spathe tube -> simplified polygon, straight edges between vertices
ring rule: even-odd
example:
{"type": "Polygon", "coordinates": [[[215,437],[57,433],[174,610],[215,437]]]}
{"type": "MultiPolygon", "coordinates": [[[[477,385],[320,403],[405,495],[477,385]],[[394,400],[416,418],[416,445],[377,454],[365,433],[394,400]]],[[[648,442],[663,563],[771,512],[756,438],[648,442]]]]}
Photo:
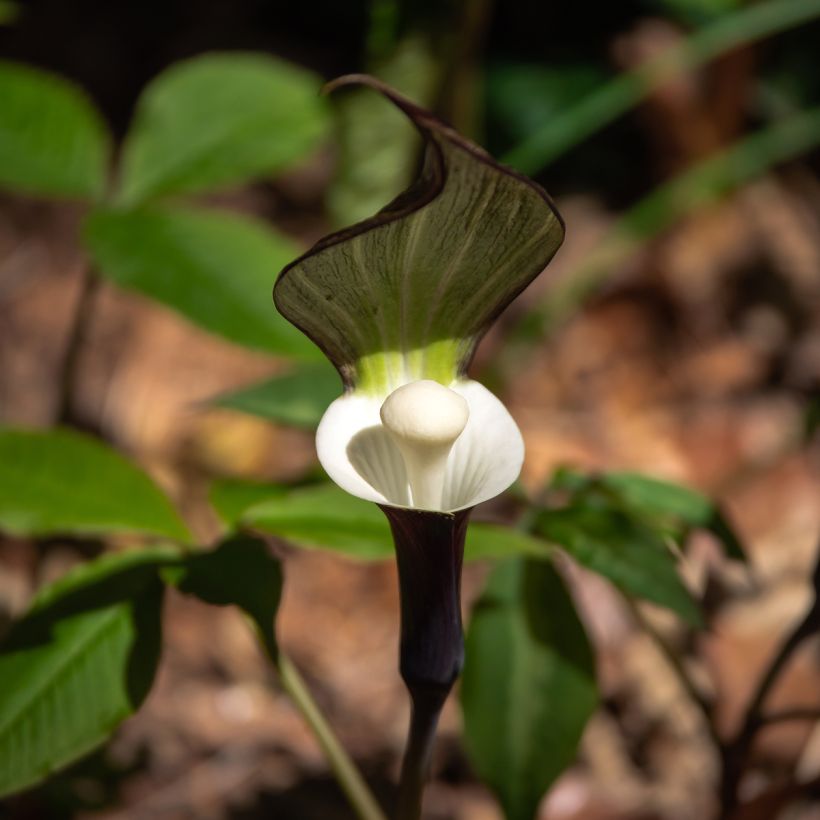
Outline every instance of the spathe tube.
{"type": "Polygon", "coordinates": [[[401,611],[400,672],[411,697],[412,711],[408,740],[402,767],[396,814],[396,820],[416,820],[420,815],[423,786],[428,778],[436,728],[441,710],[463,666],[464,646],[461,612],[461,572],[468,519],[473,508],[445,513],[379,505],[389,520],[395,546],[399,578],[401,611]]]}

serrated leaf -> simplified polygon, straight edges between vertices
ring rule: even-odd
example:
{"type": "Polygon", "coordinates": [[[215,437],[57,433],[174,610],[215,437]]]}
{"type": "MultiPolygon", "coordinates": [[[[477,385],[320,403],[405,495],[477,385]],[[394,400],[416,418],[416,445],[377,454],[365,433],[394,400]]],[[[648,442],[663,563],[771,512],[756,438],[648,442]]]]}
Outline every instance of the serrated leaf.
{"type": "Polygon", "coordinates": [[[281,313],[315,340],[342,375],[347,386],[379,394],[388,392],[398,379],[432,379],[447,384],[465,372],[479,339],[495,318],[546,266],[564,239],[564,226],[548,195],[538,185],[497,164],[488,154],[425,111],[378,81],[356,75],[335,84],[367,84],[378,90],[399,108],[420,131],[426,144],[423,166],[415,183],[375,216],[319,241],[313,248],[282,271],[275,285],[274,299],[281,313]]]}
{"type": "MultiPolygon", "coordinates": [[[[239,519],[244,525],[304,547],[326,549],[360,560],[390,559],[394,557],[393,541],[387,521],[377,505],[352,496],[331,483],[281,493],[281,488],[272,487],[270,498],[247,508],[239,519]]],[[[465,554],[466,560],[501,558],[516,555],[547,555],[549,548],[542,541],[504,526],[474,522],[468,527],[465,554]]],[[[223,506],[235,513],[235,497],[223,501],[223,506]]]]}
{"type": "Polygon", "coordinates": [[[494,572],[485,591],[474,610],[467,634],[466,658],[461,691],[467,749],[478,774],[496,794],[508,820],[532,820],[542,796],[566,766],[572,762],[586,722],[596,707],[597,695],[592,652],[584,630],[561,579],[549,562],[516,560],[503,563],[494,572]]]}
{"type": "Polygon", "coordinates": [[[20,791],[85,754],[106,739],[120,722],[139,708],[152,683],[160,654],[162,587],[157,570],[178,555],[170,550],[145,550],[106,556],[73,572],[39,593],[29,614],[16,624],[0,646],[0,795],[20,791]]]}
{"type": "Polygon", "coordinates": [[[314,429],[332,401],[340,396],[342,387],[338,375],[329,364],[317,364],[302,367],[251,386],[215,397],[210,403],[215,406],[238,411],[283,424],[314,429]]]}
{"type": "Polygon", "coordinates": [[[88,436],[62,429],[41,431],[0,428],[0,530],[21,535],[78,534],[103,534],[113,532],[134,532],[185,540],[189,537],[187,529],[168,500],[147,476],[118,453],[88,436]]]}
{"type": "Polygon", "coordinates": [[[291,241],[249,219],[214,211],[155,206],[128,211],[98,209],[89,216],[85,228],[85,238],[96,264],[105,276],[123,287],[135,290],[168,306],[200,326],[239,344],[269,352],[319,359],[318,352],[303,335],[276,314],[269,301],[274,272],[297,252],[291,241]]]}
{"type": "Polygon", "coordinates": [[[279,171],[310,153],[329,130],[329,118],[325,100],[320,97],[321,81],[316,75],[268,55],[238,52],[207,54],[173,65],[150,83],[138,102],[133,122],[124,146],[119,201],[132,206],[158,196],[208,190],[241,183],[253,177],[279,171]]]}
{"type": "Polygon", "coordinates": [[[213,551],[195,553],[187,557],[181,567],[177,585],[182,592],[195,596],[207,603],[222,606],[237,605],[254,621],[269,653],[274,659],[278,654],[275,630],[275,620],[282,592],[282,571],[279,563],[261,539],[245,534],[239,534],[226,539],[213,551]]]}
{"type": "Polygon", "coordinates": [[[562,509],[545,511],[537,518],[537,531],[550,541],[561,546],[580,564],[612,581],[617,587],[626,593],[669,608],[695,627],[701,624],[701,612],[678,575],[675,558],[659,535],[616,509],[579,504],[562,509]]]}
{"type": "Polygon", "coordinates": [[[85,198],[98,198],[104,190],[109,158],[109,138],[102,120],[90,101],[78,87],[61,77],[23,65],[2,61],[0,65],[0,99],[3,105],[0,120],[0,187],[36,195],[85,198]]]}

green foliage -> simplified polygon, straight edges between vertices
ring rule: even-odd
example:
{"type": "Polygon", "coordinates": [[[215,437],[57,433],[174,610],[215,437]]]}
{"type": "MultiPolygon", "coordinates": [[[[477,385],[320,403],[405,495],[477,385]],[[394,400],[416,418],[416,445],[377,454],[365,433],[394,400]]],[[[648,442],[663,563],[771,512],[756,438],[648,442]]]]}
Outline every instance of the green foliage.
{"type": "Polygon", "coordinates": [[[564,583],[548,561],[507,561],[496,569],[474,611],[466,640],[466,657],[461,694],[467,749],[479,775],[495,792],[509,820],[532,820],[543,794],[574,757],[586,722],[596,707],[597,693],[591,648],[564,583]]]}
{"type": "Polygon", "coordinates": [[[310,153],[327,133],[329,122],[325,101],[319,96],[320,80],[315,75],[280,60],[259,53],[208,54],[174,65],[152,81],[139,100],[130,133],[125,140],[118,200],[130,206],[160,196],[207,190],[244,182],[254,177],[279,171],[310,153]]]}
{"type": "Polygon", "coordinates": [[[185,553],[169,546],[109,554],[83,565],[38,592],[27,615],[13,625],[0,650],[0,795],[22,790],[86,753],[110,736],[118,724],[138,708],[151,686],[160,654],[163,580],[172,581],[183,592],[215,605],[237,604],[255,623],[267,651],[276,659],[277,653],[274,623],[281,595],[282,577],[280,566],[261,540],[243,534],[228,539],[212,551],[185,553]]]}
{"type": "Polygon", "coordinates": [[[187,557],[176,580],[177,587],[183,592],[197,597],[207,603],[220,606],[237,605],[252,619],[269,654],[275,659],[278,655],[275,631],[275,620],[281,597],[283,579],[280,564],[261,539],[245,534],[239,534],[226,539],[213,551],[195,553],[187,557]]]}
{"type": "Polygon", "coordinates": [[[651,601],[674,611],[690,624],[699,625],[701,620],[698,608],[678,576],[675,558],[661,537],[654,531],[617,510],[583,502],[577,502],[566,508],[543,512],[538,519],[538,532],[551,541],[560,545],[579,563],[609,579],[619,588],[628,594],[651,601]]]}
{"type": "MultiPolygon", "coordinates": [[[[566,108],[562,113],[530,134],[503,157],[504,161],[523,172],[532,174],[546,167],[564,153],[638,104],[669,78],[695,68],[729,51],[794,27],[820,16],[820,0],[770,0],[742,7],[733,12],[724,14],[696,31],[675,48],[665,50],[660,56],[616,77],[566,108]]],[[[678,0],[678,2],[695,2],[695,0],[678,0]]]]}
{"type": "Polygon", "coordinates": [[[654,0],[651,4],[689,24],[700,24],[711,21],[723,15],[736,10],[742,6],[742,0],[654,0]]]}
{"type": "MultiPolygon", "coordinates": [[[[386,205],[411,182],[421,149],[419,134],[405,116],[367,89],[355,89],[340,95],[337,106],[340,160],[336,178],[328,194],[328,205],[336,225],[346,226],[370,217],[386,205]]],[[[387,58],[379,61],[372,73],[421,105],[431,105],[435,93],[438,69],[428,43],[421,36],[408,36],[398,43],[387,58]]]]}
{"type": "Polygon", "coordinates": [[[660,536],[671,539],[683,547],[690,529],[698,528],[710,531],[722,545],[728,558],[745,562],[746,557],[739,538],[717,504],[703,494],[691,488],[637,473],[625,472],[614,472],[593,476],[587,476],[562,468],[555,476],[553,486],[557,489],[562,488],[585,500],[597,499],[598,503],[605,503],[651,529],[660,536]]]}
{"type": "Polygon", "coordinates": [[[95,198],[103,194],[109,159],[109,141],[105,126],[91,103],[80,89],[63,78],[19,64],[0,62],[0,99],[3,105],[0,120],[0,186],[30,194],[56,197],[95,198]]]}
{"type": "Polygon", "coordinates": [[[83,566],[41,591],[27,616],[15,624],[0,646],[0,795],[21,790],[91,750],[109,736],[117,725],[140,706],[152,683],[160,653],[162,588],[157,570],[178,555],[171,550],[141,550],[106,556],[83,566]]]}
{"type": "Polygon", "coordinates": [[[221,479],[211,485],[209,493],[209,501],[214,508],[223,524],[230,527],[238,523],[247,509],[265,501],[284,495],[289,489],[288,485],[266,483],[237,479],[221,479]]]}
{"type": "Polygon", "coordinates": [[[247,219],[210,211],[155,206],[132,210],[97,209],[89,216],[85,229],[85,237],[97,265],[103,274],[120,285],[136,290],[169,306],[197,324],[236,343],[275,353],[318,358],[318,352],[302,334],[278,315],[271,305],[269,296],[276,271],[298,253],[289,240],[247,219]]]}
{"type": "Polygon", "coordinates": [[[111,532],[133,532],[184,540],[188,538],[187,529],[170,503],[148,477],[115,451],[84,435],[66,430],[35,431],[0,428],[0,530],[21,535],[79,534],[103,534],[111,532]]]}
{"type": "Polygon", "coordinates": [[[550,123],[561,116],[565,110],[609,80],[606,71],[592,63],[577,62],[545,65],[536,63],[496,62],[489,65],[487,71],[486,94],[489,120],[496,123],[504,130],[504,137],[511,142],[517,142],[542,129],[548,128],[550,123]]]}
{"type": "MultiPolygon", "coordinates": [[[[226,522],[278,537],[301,547],[325,549],[363,560],[391,559],[394,555],[392,538],[387,520],[375,504],[354,497],[332,484],[323,484],[291,490],[278,485],[268,486],[266,499],[264,485],[220,481],[212,489],[210,499],[226,522]]],[[[550,548],[540,540],[503,526],[473,522],[468,529],[465,557],[469,560],[501,558],[517,555],[546,556],[550,548]]]]}
{"type": "Polygon", "coordinates": [[[245,413],[283,424],[311,429],[315,429],[329,404],[341,394],[342,387],[339,375],[329,364],[318,364],[300,367],[252,386],[218,396],[211,401],[212,405],[245,413]]]}

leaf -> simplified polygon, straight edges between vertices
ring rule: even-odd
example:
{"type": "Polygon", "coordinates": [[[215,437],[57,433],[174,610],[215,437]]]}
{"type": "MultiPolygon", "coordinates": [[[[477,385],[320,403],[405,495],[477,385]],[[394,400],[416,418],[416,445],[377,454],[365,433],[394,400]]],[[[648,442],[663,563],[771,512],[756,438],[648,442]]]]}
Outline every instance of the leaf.
{"type": "Polygon", "coordinates": [[[564,509],[544,511],[538,518],[537,529],[542,536],[564,548],[574,559],[587,568],[606,577],[625,593],[650,601],[670,609],[692,625],[698,626],[702,623],[700,611],[678,575],[674,557],[658,534],[615,509],[577,504],[564,509]]]}
{"type": "Polygon", "coordinates": [[[601,484],[614,491],[631,510],[649,519],[668,517],[676,518],[692,526],[705,526],[713,514],[713,505],[708,497],[687,487],[635,473],[623,472],[612,472],[601,476],[601,484]]]}
{"type": "Polygon", "coordinates": [[[594,63],[575,61],[558,63],[553,61],[549,64],[501,61],[493,61],[487,68],[487,95],[488,120],[501,130],[509,143],[524,141],[532,134],[549,127],[550,123],[561,117],[564,111],[607,82],[608,76],[601,66],[594,63]]]}
{"type": "Polygon", "coordinates": [[[351,496],[334,485],[324,484],[319,486],[296,490],[253,506],[241,517],[244,524],[268,534],[274,535],[301,546],[328,549],[359,559],[384,559],[393,557],[392,539],[387,521],[376,505],[351,496]]]}
{"type": "Polygon", "coordinates": [[[213,551],[195,553],[186,558],[176,582],[182,592],[195,596],[209,604],[224,606],[235,605],[241,608],[255,623],[269,653],[275,659],[278,653],[274,625],[281,597],[283,579],[280,564],[261,539],[245,534],[233,536],[223,542],[213,551]]]}
{"type": "Polygon", "coordinates": [[[273,297],[282,314],[312,338],[339,370],[347,386],[382,394],[390,388],[395,372],[406,378],[430,378],[446,384],[465,372],[480,337],[503,309],[543,270],[563,241],[564,226],[548,195],[536,184],[495,163],[485,152],[379,81],[356,75],[336,81],[335,85],[365,83],[381,92],[402,111],[422,133],[426,146],[424,163],[416,182],[376,216],[323,239],[279,274],[273,297]]]}
{"type": "Polygon", "coordinates": [[[496,792],[508,820],[532,820],[543,795],[567,765],[571,764],[587,721],[596,707],[597,695],[592,652],[586,634],[561,579],[549,562],[516,560],[503,563],[494,572],[485,591],[474,610],[466,641],[466,660],[461,691],[467,749],[478,774],[496,792]]]}
{"type": "Polygon", "coordinates": [[[517,556],[548,557],[552,548],[541,540],[525,533],[507,526],[477,522],[472,522],[468,528],[465,555],[465,560],[496,559],[502,559],[517,556]]]}
{"type": "Polygon", "coordinates": [[[58,76],[23,65],[0,61],[0,99],[3,105],[0,120],[0,187],[36,195],[85,198],[97,198],[104,192],[109,156],[109,137],[100,116],[84,93],[77,86],[58,76]]]}
{"type": "Polygon", "coordinates": [[[280,485],[235,479],[223,479],[212,483],[209,494],[209,500],[223,523],[229,525],[236,525],[247,509],[270,499],[284,495],[289,489],[287,485],[280,485]]]}
{"type": "Polygon", "coordinates": [[[124,146],[119,201],[133,206],[153,197],[221,188],[281,170],[307,155],[329,131],[329,120],[326,101],[319,96],[321,81],[316,75],[267,55],[237,52],[208,54],[176,64],[154,79],[141,96],[124,146]]]}
{"type": "MultiPolygon", "coordinates": [[[[247,507],[239,518],[243,525],[280,538],[302,547],[326,549],[360,560],[392,559],[394,555],[393,542],[387,520],[375,504],[352,496],[331,483],[283,492],[282,486],[272,485],[269,489],[270,498],[247,507]]],[[[468,527],[465,559],[472,560],[500,558],[523,554],[545,556],[550,548],[538,539],[500,525],[473,523],[468,527]]],[[[244,491],[240,488],[230,489],[223,486],[216,491],[216,503],[234,517],[244,491]]],[[[250,501],[265,490],[258,486],[247,489],[250,501]]]]}
{"type": "MultiPolygon", "coordinates": [[[[337,102],[338,122],[339,164],[337,174],[328,193],[328,206],[335,224],[342,226],[365,219],[386,205],[411,182],[417,165],[421,147],[419,135],[408,118],[363,87],[347,94],[337,102]]],[[[385,59],[379,61],[373,72],[381,79],[420,104],[429,104],[435,101],[440,71],[426,37],[412,33],[387,46],[385,59]]]]}
{"type": "Polygon", "coordinates": [[[87,436],[67,430],[38,431],[0,428],[0,529],[17,535],[94,534],[117,532],[134,532],[185,540],[189,537],[187,529],[168,500],[147,476],[115,451],[87,436]]]}
{"type": "Polygon", "coordinates": [[[607,473],[600,478],[601,485],[615,492],[628,511],[663,531],[668,532],[680,542],[686,533],[679,532],[681,522],[686,528],[697,527],[709,530],[722,544],[728,557],[743,562],[747,560],[741,541],[724,514],[716,504],[706,496],[690,488],[635,473],[607,473]]]}
{"type": "Polygon", "coordinates": [[[13,626],[0,649],[0,796],[22,790],[85,754],[106,739],[120,722],[139,708],[152,684],[160,654],[163,587],[158,577],[159,567],[176,559],[179,553],[169,550],[141,550],[105,556],[76,570],[39,593],[29,614],[13,626]]]}
{"type": "Polygon", "coordinates": [[[220,395],[211,400],[212,405],[253,415],[283,424],[315,429],[331,402],[341,394],[341,387],[338,374],[327,364],[305,366],[237,391],[220,395]]]}
{"type": "Polygon", "coordinates": [[[318,351],[297,331],[279,316],[269,302],[274,272],[296,253],[290,241],[248,219],[217,212],[156,206],[132,211],[98,209],[89,216],[85,228],[85,238],[96,263],[103,274],[121,286],[138,291],[174,309],[196,324],[239,344],[269,352],[318,358],[318,351]]]}

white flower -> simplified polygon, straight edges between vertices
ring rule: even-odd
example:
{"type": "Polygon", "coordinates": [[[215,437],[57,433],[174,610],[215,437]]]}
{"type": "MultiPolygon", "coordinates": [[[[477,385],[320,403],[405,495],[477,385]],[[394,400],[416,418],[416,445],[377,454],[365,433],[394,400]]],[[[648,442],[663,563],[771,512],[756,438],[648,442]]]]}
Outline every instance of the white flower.
{"type": "MultiPolygon", "coordinates": [[[[316,441],[319,460],[333,481],[352,495],[381,504],[451,512],[469,508],[495,497],[509,487],[519,475],[524,457],[524,444],[518,427],[502,403],[480,383],[466,379],[456,379],[447,387],[465,400],[468,414],[463,430],[455,439],[445,459],[442,490],[437,504],[418,503],[419,492],[413,493],[404,456],[382,421],[379,413],[386,398],[398,395],[401,390],[378,395],[362,395],[354,391],[339,398],[330,405],[318,428],[316,441]]],[[[432,401],[429,407],[413,408],[413,414],[420,422],[428,421],[434,424],[446,414],[432,401]]],[[[425,382],[408,380],[402,384],[417,386],[425,382]]],[[[436,479],[427,474],[425,484],[436,479]]]]}

